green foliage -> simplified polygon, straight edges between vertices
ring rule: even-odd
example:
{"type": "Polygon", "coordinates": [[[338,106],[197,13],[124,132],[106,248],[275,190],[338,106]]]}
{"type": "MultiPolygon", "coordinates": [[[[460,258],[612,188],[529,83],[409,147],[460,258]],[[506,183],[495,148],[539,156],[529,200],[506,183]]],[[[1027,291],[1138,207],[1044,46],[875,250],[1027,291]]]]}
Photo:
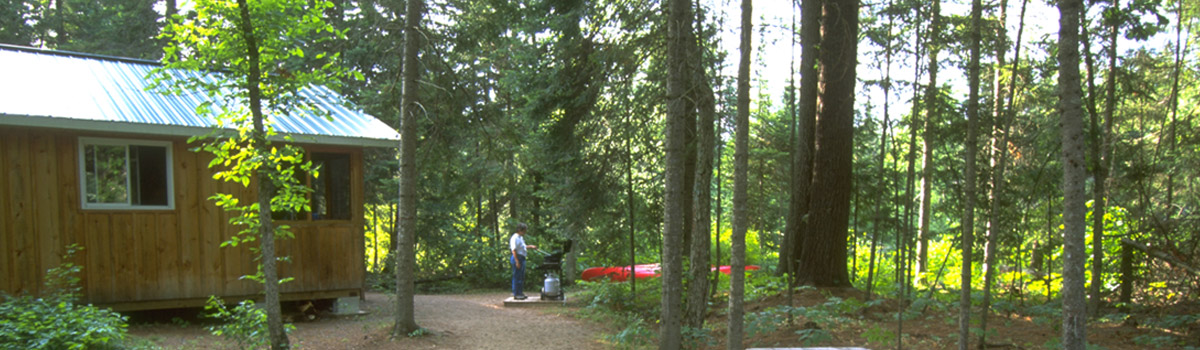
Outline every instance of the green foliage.
{"type": "Polygon", "coordinates": [[[711,330],[706,328],[695,328],[684,326],[681,330],[684,348],[695,349],[709,347],[711,347],[717,344],[717,339],[711,334],[711,330]]]}
{"type": "Polygon", "coordinates": [[[1142,335],[1135,336],[1132,340],[1135,344],[1148,347],[1149,348],[1176,348],[1179,346],[1184,345],[1183,341],[1174,336],[1166,335],[1140,334],[1142,335]]]}
{"type": "Polygon", "coordinates": [[[882,328],[878,325],[873,326],[863,333],[863,337],[865,337],[868,342],[877,343],[886,343],[895,339],[896,339],[895,333],[890,330],[882,328]]]}
{"type": "Polygon", "coordinates": [[[55,297],[43,298],[3,295],[4,300],[0,305],[0,348],[11,349],[117,349],[126,336],[126,318],[114,312],[89,305],[77,305],[74,301],[55,297]]]}
{"type": "Polygon", "coordinates": [[[605,340],[612,342],[618,349],[638,349],[652,345],[655,341],[655,331],[648,327],[643,319],[634,317],[630,317],[629,321],[623,329],[615,334],[604,336],[605,340]]]}
{"type": "Polygon", "coordinates": [[[406,336],[410,338],[422,337],[431,334],[431,333],[428,329],[424,328],[419,328],[407,334],[406,336]]]}
{"type": "Polygon", "coordinates": [[[809,329],[802,329],[795,332],[799,337],[803,345],[813,345],[832,340],[833,336],[826,330],[818,328],[811,328],[809,329]]]}
{"type": "Polygon", "coordinates": [[[66,249],[62,264],[47,271],[44,296],[38,297],[27,295],[16,296],[0,293],[0,344],[2,349],[122,349],[126,338],[127,318],[117,313],[90,305],[78,305],[80,288],[78,275],[83,268],[70,262],[81,248],[76,245],[70,245],[66,249]]]}
{"type": "Polygon", "coordinates": [[[37,33],[33,22],[38,17],[43,5],[40,1],[28,0],[4,0],[0,2],[0,43],[16,45],[28,45],[32,44],[37,33]]]}
{"type": "MultiPolygon", "coordinates": [[[[638,281],[637,286],[638,294],[631,297],[629,283],[599,282],[579,281],[573,293],[582,300],[589,300],[585,313],[588,317],[622,330],[614,334],[606,335],[605,340],[612,343],[616,348],[627,349],[640,349],[656,343],[657,334],[653,326],[659,316],[661,289],[661,283],[656,277],[638,281]]],[[[697,344],[708,343],[711,339],[706,330],[691,330],[691,340],[697,344]]]]}
{"type": "MultiPolygon", "coordinates": [[[[267,315],[262,309],[257,307],[252,300],[246,300],[231,308],[226,306],[219,297],[211,296],[205,306],[205,310],[210,312],[205,316],[218,320],[220,324],[206,327],[212,334],[226,339],[235,343],[242,349],[258,349],[267,348],[270,344],[267,325],[267,315]]],[[[288,323],[284,328],[286,332],[291,332],[295,327],[288,323]]]]}
{"type": "MultiPolygon", "coordinates": [[[[301,91],[316,85],[335,85],[338,78],[346,76],[346,70],[335,65],[337,54],[330,55],[314,44],[337,38],[341,34],[322,20],[325,10],[334,7],[329,1],[287,0],[249,1],[246,10],[229,1],[201,0],[193,4],[194,14],[173,17],[160,36],[170,43],[164,50],[163,67],[151,73],[152,88],[167,94],[201,91],[209,98],[197,108],[197,114],[214,117],[218,126],[206,136],[193,136],[188,142],[201,142],[199,149],[214,155],[207,167],[214,169],[213,179],[249,187],[253,181],[268,181],[275,193],[258,193],[269,197],[270,208],[262,208],[257,200],[246,203],[232,193],[219,193],[209,198],[224,210],[233,214],[228,221],[242,229],[224,242],[221,246],[236,246],[256,241],[263,227],[271,227],[276,238],[285,239],[292,237],[288,225],[271,225],[272,218],[261,217],[261,209],[267,209],[279,216],[294,218],[311,210],[307,195],[312,191],[305,185],[307,176],[318,177],[320,169],[316,168],[299,147],[289,144],[281,146],[272,145],[272,139],[278,136],[271,121],[274,116],[294,113],[298,110],[321,111],[316,100],[302,95],[301,91]],[[179,70],[222,73],[178,74],[179,70]],[[257,81],[258,96],[248,85],[250,81],[257,81]],[[249,17],[243,24],[242,9],[248,12],[249,17]],[[258,49],[252,55],[249,51],[251,47],[258,49]]],[[[247,278],[263,282],[261,263],[257,272],[247,278]]]]}

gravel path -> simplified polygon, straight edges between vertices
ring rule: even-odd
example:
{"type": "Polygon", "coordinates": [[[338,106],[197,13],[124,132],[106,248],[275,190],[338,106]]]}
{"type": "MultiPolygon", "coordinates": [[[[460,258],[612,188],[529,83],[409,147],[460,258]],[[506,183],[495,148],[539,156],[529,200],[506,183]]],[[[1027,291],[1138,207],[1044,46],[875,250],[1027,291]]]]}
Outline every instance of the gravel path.
{"type": "MultiPolygon", "coordinates": [[[[576,319],[568,315],[569,310],[563,307],[505,308],[502,302],[508,293],[490,292],[482,293],[451,295],[418,295],[415,300],[417,323],[431,333],[425,336],[390,340],[388,336],[394,314],[394,305],[387,294],[368,293],[366,301],[360,307],[369,314],[349,317],[327,317],[311,322],[296,323],[296,330],[289,336],[292,344],[301,349],[603,349],[607,348],[599,339],[603,328],[596,324],[576,319]]],[[[197,325],[184,326],[160,323],[130,326],[131,334],[151,341],[167,349],[230,349],[234,348],[197,325]]]]}

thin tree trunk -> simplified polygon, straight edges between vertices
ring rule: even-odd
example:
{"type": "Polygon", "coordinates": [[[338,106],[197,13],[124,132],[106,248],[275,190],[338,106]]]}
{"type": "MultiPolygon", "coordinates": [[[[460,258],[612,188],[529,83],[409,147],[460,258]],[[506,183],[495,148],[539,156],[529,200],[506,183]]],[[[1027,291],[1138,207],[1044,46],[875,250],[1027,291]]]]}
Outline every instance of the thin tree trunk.
{"type": "Polygon", "coordinates": [[[932,154],[934,147],[934,132],[933,128],[936,124],[936,119],[939,114],[938,82],[937,77],[939,66],[938,55],[941,43],[939,39],[941,30],[940,0],[933,0],[931,7],[929,34],[929,64],[927,68],[929,72],[929,82],[926,87],[924,102],[926,107],[926,115],[923,128],[921,191],[919,224],[918,270],[922,273],[927,272],[929,236],[932,213],[932,188],[934,164],[932,154]]]}
{"type": "MultiPolygon", "coordinates": [[[[918,126],[919,104],[920,92],[919,83],[922,71],[922,63],[924,51],[924,44],[920,24],[923,20],[920,6],[913,6],[916,25],[914,32],[914,62],[913,91],[911,108],[909,120],[909,134],[907,162],[906,196],[909,198],[904,199],[905,207],[905,217],[906,247],[911,244],[919,231],[918,227],[914,226],[914,208],[916,173],[916,163],[918,126]]],[[[915,255],[910,250],[907,260],[910,264],[909,273],[913,272],[911,261],[915,255]]],[[[922,268],[919,260],[916,268],[922,268]]],[[[912,279],[906,279],[906,283],[911,283],[912,279]]]]}
{"type": "Polygon", "coordinates": [[[965,202],[961,224],[962,232],[962,264],[959,327],[959,350],[969,349],[969,335],[971,306],[974,234],[974,217],[976,182],[977,126],[979,117],[980,53],[982,18],[982,4],[980,0],[973,0],[970,20],[968,76],[969,94],[967,102],[967,134],[964,146],[965,156],[964,189],[963,194],[965,202]]]}
{"type": "Polygon", "coordinates": [[[402,98],[400,111],[401,121],[399,205],[398,209],[399,221],[396,239],[398,239],[396,261],[397,266],[396,277],[397,313],[391,335],[398,338],[420,329],[415,320],[414,298],[415,294],[414,275],[416,268],[415,254],[417,203],[417,183],[418,177],[416,163],[417,114],[420,109],[417,92],[418,66],[417,59],[418,55],[422,14],[424,5],[422,0],[408,0],[406,4],[405,26],[404,37],[402,98]]]}
{"type": "MultiPolygon", "coordinates": [[[[702,64],[694,64],[695,100],[699,109],[696,136],[697,157],[695,179],[693,191],[693,219],[689,279],[685,324],[695,329],[701,329],[707,308],[708,286],[708,276],[710,272],[711,222],[711,199],[712,169],[713,161],[715,105],[713,90],[709,84],[702,64]]],[[[699,62],[699,57],[703,57],[698,44],[693,51],[694,60],[699,62]]],[[[701,24],[698,18],[697,25],[701,24]]]]}
{"type": "MultiPolygon", "coordinates": [[[[267,315],[268,339],[272,350],[289,349],[289,342],[283,324],[280,306],[279,285],[275,247],[275,230],[271,214],[271,198],[276,190],[271,177],[272,166],[261,166],[256,172],[260,243],[260,249],[264,288],[264,308],[267,315]]],[[[250,10],[246,0],[238,0],[240,17],[239,26],[247,49],[249,72],[246,83],[254,127],[253,142],[264,153],[268,143],[261,103],[262,95],[260,85],[260,55],[257,38],[254,34],[250,10]]]]}
{"type": "Polygon", "coordinates": [[[1096,117],[1092,117],[1094,140],[1092,145],[1094,177],[1092,214],[1093,250],[1092,280],[1089,292],[1090,296],[1089,311],[1094,316],[1098,316],[1100,308],[1103,304],[1101,287],[1103,283],[1103,270],[1105,258],[1105,252],[1103,243],[1107,202],[1108,161],[1111,158],[1109,144],[1117,97],[1116,93],[1117,51],[1119,25],[1115,23],[1110,27],[1108,52],[1109,58],[1108,73],[1106,81],[1106,96],[1103,122],[1098,121],[1096,117]]]}
{"type": "MultiPolygon", "coordinates": [[[[717,184],[716,213],[716,225],[714,241],[715,243],[715,256],[712,260],[714,265],[721,265],[721,244],[720,239],[723,228],[723,192],[722,188],[723,184],[722,169],[724,141],[719,139],[724,130],[722,121],[717,121],[717,136],[718,134],[716,153],[716,180],[717,184]]],[[[717,294],[717,288],[720,275],[720,271],[714,271],[712,275],[712,279],[709,292],[710,296],[717,294]]]]}
{"type": "MultiPolygon", "coordinates": [[[[800,141],[797,136],[798,112],[796,102],[796,87],[795,52],[797,33],[796,13],[798,2],[793,0],[790,7],[791,11],[791,42],[789,67],[788,108],[791,119],[789,139],[792,143],[789,148],[790,155],[789,160],[789,208],[786,217],[784,239],[779,252],[779,271],[787,280],[787,286],[785,295],[787,308],[793,307],[794,285],[796,278],[796,273],[793,269],[795,258],[793,254],[794,242],[800,218],[798,211],[799,196],[797,173],[799,165],[797,164],[800,141]]],[[[793,321],[791,313],[787,313],[785,324],[791,325],[793,321]]]]}
{"type": "MultiPolygon", "coordinates": [[[[1006,96],[1011,108],[1011,101],[1015,94],[1016,68],[1019,61],[1019,54],[1021,35],[1019,30],[1014,50],[1014,59],[1009,76],[1008,94],[1006,95],[1002,78],[1005,64],[1005,50],[1007,50],[1007,31],[1005,25],[997,27],[997,37],[999,41],[996,52],[997,62],[995,66],[993,112],[994,128],[989,149],[992,169],[991,183],[989,196],[990,204],[984,260],[984,281],[983,298],[980,317],[980,348],[987,347],[988,319],[992,295],[992,286],[995,279],[995,267],[998,245],[1001,239],[1000,235],[1006,232],[1002,224],[1001,211],[1005,206],[1002,202],[1005,195],[1005,170],[1007,163],[1007,138],[1010,115],[1005,108],[1006,96]]],[[[1000,0],[1000,24],[1007,23],[1007,0],[1000,0]]],[[[1022,10],[1022,26],[1025,6],[1022,10]]]]}
{"type": "Polygon", "coordinates": [[[737,114],[735,122],[735,164],[733,210],[733,229],[731,237],[731,259],[729,308],[728,317],[727,348],[731,350],[739,350],[743,348],[743,307],[745,271],[745,252],[746,248],[745,237],[748,225],[747,196],[749,145],[750,71],[752,21],[752,0],[742,0],[741,11],[740,57],[737,82],[737,114]]]}
{"type": "MultiPolygon", "coordinates": [[[[795,66],[795,50],[797,33],[796,20],[796,3],[793,1],[791,8],[792,13],[791,26],[791,42],[789,68],[789,84],[786,95],[786,100],[788,115],[791,119],[789,123],[789,139],[791,143],[788,148],[789,160],[788,192],[789,196],[788,210],[785,219],[784,236],[778,252],[779,262],[778,274],[789,277],[789,286],[791,285],[790,278],[795,275],[792,269],[794,257],[793,249],[796,232],[796,226],[800,219],[797,206],[798,202],[797,165],[799,142],[797,135],[797,115],[795,79],[796,75],[795,66]]],[[[789,306],[790,306],[791,289],[787,290],[789,306]]]]}
{"type": "MultiPolygon", "coordinates": [[[[877,163],[879,173],[877,181],[878,191],[875,201],[875,215],[873,227],[873,239],[870,256],[867,299],[872,297],[870,292],[873,286],[872,276],[875,268],[876,253],[876,245],[885,230],[881,228],[881,224],[890,222],[886,216],[887,198],[889,183],[886,171],[887,146],[890,129],[890,70],[892,61],[891,36],[888,34],[885,46],[885,61],[883,91],[884,95],[883,113],[884,119],[882,124],[879,142],[879,153],[877,163]]],[[[886,32],[890,33],[894,22],[894,16],[889,16],[886,32]]],[[[898,252],[900,248],[898,244],[896,248],[898,252]]],[[[899,271],[898,264],[896,271],[899,271]]],[[[900,281],[897,277],[896,281],[900,281]]]]}
{"type": "Polygon", "coordinates": [[[634,274],[636,264],[635,207],[635,196],[633,178],[632,166],[634,159],[631,146],[633,135],[632,114],[626,114],[626,121],[625,150],[627,157],[626,161],[627,199],[628,208],[629,248],[629,279],[631,290],[629,303],[633,304],[637,300],[636,283],[636,278],[634,274]]]}
{"type": "Polygon", "coordinates": [[[1062,132],[1064,210],[1063,214],[1064,244],[1063,284],[1062,288],[1063,308],[1062,343],[1065,350],[1084,350],[1086,346],[1086,318],[1087,314],[1084,285],[1084,269],[1086,262],[1085,233],[1086,225],[1085,187],[1086,175],[1084,152],[1084,144],[1079,67],[1079,23],[1084,7],[1080,0],[1059,0],[1058,5],[1060,14],[1059,49],[1058,55],[1059,69],[1060,104],[1062,132]]]}

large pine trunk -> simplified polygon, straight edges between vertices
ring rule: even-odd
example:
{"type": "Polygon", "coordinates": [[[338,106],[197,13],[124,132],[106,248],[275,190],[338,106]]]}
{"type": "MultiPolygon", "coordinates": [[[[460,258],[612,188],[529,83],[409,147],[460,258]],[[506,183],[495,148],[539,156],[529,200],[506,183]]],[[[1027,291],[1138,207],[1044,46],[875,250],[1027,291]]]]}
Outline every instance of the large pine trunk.
{"type": "Polygon", "coordinates": [[[665,350],[679,349],[682,345],[682,258],[686,251],[682,241],[686,225],[685,203],[689,188],[685,187],[687,148],[686,142],[688,109],[688,84],[690,72],[687,68],[688,42],[691,38],[692,16],[691,2],[684,0],[671,0],[666,2],[667,24],[667,117],[664,141],[665,149],[665,175],[663,200],[664,204],[662,256],[662,287],[659,338],[659,348],[665,350]]]}
{"type": "Polygon", "coordinates": [[[1086,321],[1085,278],[1084,271],[1086,262],[1085,217],[1087,209],[1085,204],[1086,196],[1085,188],[1086,174],[1084,154],[1085,143],[1083,129],[1081,91],[1079,65],[1080,60],[1079,37],[1080,16],[1083,6],[1081,0],[1062,0],[1057,3],[1060,14],[1059,47],[1058,51],[1061,125],[1064,208],[1063,216],[1064,234],[1063,284],[1062,289],[1063,307],[1062,342],[1064,350],[1084,350],[1086,346],[1086,321]]]}
{"type": "Polygon", "coordinates": [[[398,240],[396,252],[396,277],[397,313],[392,332],[393,337],[403,336],[420,328],[415,321],[414,297],[415,293],[415,274],[416,267],[415,250],[417,190],[416,146],[417,130],[417,113],[420,109],[417,99],[417,85],[418,69],[417,58],[420,36],[420,24],[424,3],[420,0],[408,0],[406,8],[402,75],[401,120],[399,208],[399,219],[397,236],[398,240]]]}
{"type": "Polygon", "coordinates": [[[820,40],[820,28],[819,23],[822,0],[801,0],[801,59],[800,68],[801,80],[797,98],[797,129],[796,144],[793,155],[794,177],[792,184],[789,215],[793,225],[787,228],[786,234],[789,238],[787,245],[780,254],[780,263],[786,273],[798,274],[798,260],[803,248],[808,229],[813,165],[813,148],[818,86],[817,46],[820,40]]]}
{"type": "Polygon", "coordinates": [[[853,152],[854,91],[856,80],[857,44],[859,2],[855,0],[829,0],[824,2],[820,59],[820,88],[815,129],[814,166],[808,230],[800,257],[799,276],[804,283],[820,287],[844,287],[851,286],[847,269],[847,232],[850,204],[853,152]]]}

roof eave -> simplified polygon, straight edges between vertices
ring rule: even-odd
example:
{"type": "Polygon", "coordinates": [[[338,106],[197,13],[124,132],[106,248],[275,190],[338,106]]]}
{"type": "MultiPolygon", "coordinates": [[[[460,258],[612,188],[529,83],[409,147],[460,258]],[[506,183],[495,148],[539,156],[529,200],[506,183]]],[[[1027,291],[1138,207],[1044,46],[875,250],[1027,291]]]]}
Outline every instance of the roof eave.
{"type": "MultiPolygon", "coordinates": [[[[142,135],[188,137],[207,134],[213,129],[206,127],[183,126],[95,120],[57,118],[0,114],[0,126],[12,126],[82,131],[106,132],[142,135]]],[[[368,147],[396,148],[399,144],[399,139],[381,139],[322,135],[296,134],[282,134],[275,139],[282,141],[284,135],[292,137],[290,142],[326,145],[368,147]]]]}

